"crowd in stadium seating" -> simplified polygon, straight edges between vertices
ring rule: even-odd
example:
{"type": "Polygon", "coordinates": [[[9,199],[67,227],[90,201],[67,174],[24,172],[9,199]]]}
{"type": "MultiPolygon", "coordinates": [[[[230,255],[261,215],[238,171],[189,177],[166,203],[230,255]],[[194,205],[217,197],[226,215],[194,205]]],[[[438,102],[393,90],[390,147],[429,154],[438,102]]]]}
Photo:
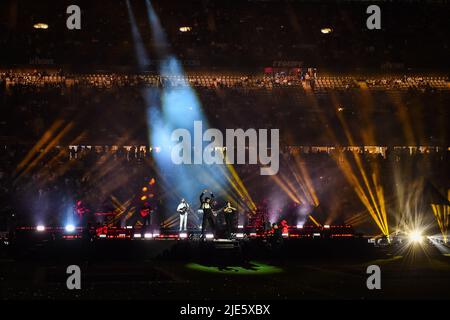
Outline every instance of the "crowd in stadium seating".
{"type": "MultiPolygon", "coordinates": [[[[42,136],[46,130],[62,121],[68,126],[64,144],[72,144],[75,139],[87,140],[92,144],[111,144],[124,139],[133,144],[148,144],[148,125],[146,104],[143,94],[143,88],[155,88],[160,96],[164,89],[174,89],[175,83],[192,84],[203,110],[213,126],[220,128],[280,128],[291,135],[295,144],[330,144],[324,128],[328,125],[336,131],[337,141],[345,146],[348,142],[340,129],[341,125],[337,113],[345,115],[349,127],[357,131],[364,127],[361,122],[365,108],[361,107],[364,100],[362,90],[332,89],[358,83],[354,78],[323,78],[317,77],[316,94],[314,99],[306,93],[301,80],[289,86],[289,80],[282,75],[248,76],[222,76],[194,75],[183,78],[163,80],[157,75],[106,74],[66,75],[62,72],[51,74],[40,72],[29,73],[5,72],[0,75],[0,97],[3,107],[3,118],[0,124],[0,137],[9,141],[34,140],[42,136]],[[327,94],[331,90],[335,95],[327,94]],[[172,86],[166,87],[168,81],[172,86]],[[323,91],[324,85],[329,89],[323,91]]],[[[377,107],[371,110],[376,139],[371,144],[405,144],[402,120],[398,117],[404,107],[412,110],[412,121],[419,121],[423,127],[421,145],[441,145],[446,134],[441,126],[435,124],[435,114],[441,114],[444,120],[448,115],[446,104],[449,98],[447,80],[443,78],[424,77],[405,79],[409,83],[426,82],[429,89],[418,89],[412,86],[405,90],[392,90],[388,84],[385,90],[375,83],[368,86],[377,88],[371,93],[377,107]]],[[[282,144],[293,144],[286,136],[282,135],[282,144]]]]}
{"type": "Polygon", "coordinates": [[[128,86],[147,86],[180,87],[186,86],[210,88],[263,88],[270,89],[278,87],[297,87],[330,90],[335,89],[352,89],[361,88],[361,83],[365,83],[368,88],[379,89],[405,89],[418,88],[449,89],[448,77],[410,76],[370,77],[361,79],[356,77],[347,76],[343,77],[329,76],[319,77],[315,68],[295,68],[291,70],[279,71],[256,75],[245,74],[237,75],[216,74],[212,75],[204,74],[198,74],[163,76],[154,73],[132,74],[106,73],[80,74],[66,74],[61,71],[57,72],[40,71],[36,70],[29,72],[6,71],[0,72],[0,81],[7,87],[24,85],[41,87],[46,86],[83,86],[105,88],[128,86]]]}
{"type": "MultiPolygon", "coordinates": [[[[23,223],[38,223],[37,217],[49,224],[61,224],[65,216],[75,210],[74,206],[76,201],[81,201],[92,212],[107,212],[116,209],[119,204],[133,198],[148,181],[150,177],[157,177],[159,194],[157,202],[161,214],[170,214],[175,204],[167,203],[165,196],[167,186],[158,183],[172,176],[174,171],[156,170],[152,163],[152,152],[137,152],[143,147],[117,148],[113,146],[104,147],[78,147],[78,152],[73,147],[57,147],[33,152],[33,145],[16,145],[14,146],[2,146],[0,154],[0,189],[1,215],[15,213],[23,223]]],[[[306,199],[298,182],[294,177],[294,173],[300,174],[298,164],[295,159],[299,159],[308,173],[313,188],[327,214],[340,212],[338,222],[343,222],[350,213],[363,210],[353,190],[344,177],[338,165],[342,156],[352,160],[355,150],[343,150],[338,154],[331,149],[327,150],[323,147],[291,147],[282,149],[280,174],[283,179],[289,179],[295,188],[295,196],[306,199]]],[[[426,178],[444,185],[448,182],[445,178],[449,169],[447,165],[450,157],[449,149],[417,149],[402,148],[386,150],[384,154],[359,151],[359,155],[366,170],[369,174],[376,163],[379,168],[386,194],[395,191],[396,176],[391,172],[404,172],[405,168],[411,168],[401,179],[401,183],[408,185],[417,179],[417,170],[427,170],[426,178]]],[[[258,175],[258,165],[236,165],[235,169],[257,204],[267,203],[271,214],[282,214],[295,199],[285,193],[280,185],[276,184],[272,178],[258,175]]],[[[136,199],[127,205],[136,205],[136,199]]],[[[305,179],[304,171],[300,176],[305,179]]]]}
{"type": "MultiPolygon", "coordinates": [[[[428,175],[441,182],[446,176],[448,159],[447,133],[449,93],[446,79],[429,77],[398,78],[411,85],[405,90],[392,90],[397,88],[387,83],[381,91],[377,82],[366,81],[371,89],[371,104],[362,89],[353,88],[364,82],[354,77],[315,77],[315,96],[304,92],[309,89],[305,79],[282,73],[230,76],[189,75],[183,78],[176,77],[165,79],[153,74],[77,74],[5,71],[1,74],[0,99],[3,109],[0,123],[1,155],[1,206],[5,212],[39,212],[47,219],[58,218],[67,210],[71,210],[76,199],[82,199],[95,210],[111,210],[111,194],[123,202],[139,189],[143,179],[157,173],[149,169],[155,147],[149,149],[147,109],[142,89],[149,87],[159,91],[188,83],[193,86],[206,117],[212,126],[218,128],[277,128],[281,129],[282,163],[280,171],[286,176],[292,175],[295,146],[305,146],[300,155],[307,165],[323,205],[337,211],[354,212],[362,209],[352,187],[347,184],[329,150],[313,146],[351,145],[340,121],[343,114],[356,145],[370,145],[363,140],[372,134],[371,146],[424,146],[424,150],[401,149],[394,152],[391,147],[386,154],[365,152],[363,156],[364,163],[380,162],[387,178],[393,163],[400,167],[424,166],[428,175]],[[427,81],[433,90],[417,88],[417,83],[427,81]],[[440,146],[439,152],[426,146],[440,146]],[[329,89],[322,91],[317,89],[321,85],[329,89]],[[405,112],[411,123],[405,123],[405,112]],[[415,130],[408,130],[412,122],[415,130]],[[343,190],[337,196],[335,190],[343,190]],[[335,133],[333,139],[328,131],[335,133]]],[[[271,178],[257,177],[257,166],[243,165],[235,167],[257,202],[269,199],[278,193],[283,200],[283,191],[271,178]]],[[[280,210],[279,205],[273,204],[272,210],[280,210]]],[[[395,185],[390,177],[387,186],[395,185]]],[[[171,172],[157,172],[163,176],[171,172]]]]}

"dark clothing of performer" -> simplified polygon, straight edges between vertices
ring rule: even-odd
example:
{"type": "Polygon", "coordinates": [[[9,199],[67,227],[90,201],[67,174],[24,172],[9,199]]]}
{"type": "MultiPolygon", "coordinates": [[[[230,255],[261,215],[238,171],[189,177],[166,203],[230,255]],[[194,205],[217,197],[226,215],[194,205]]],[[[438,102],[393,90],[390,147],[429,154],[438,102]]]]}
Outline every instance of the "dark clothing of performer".
{"type": "Polygon", "coordinates": [[[236,209],[230,206],[232,205],[227,204],[227,206],[223,209],[226,226],[226,229],[227,237],[231,237],[231,235],[234,231],[235,215],[235,214],[236,209]]]}
{"type": "Polygon", "coordinates": [[[152,221],[151,221],[154,210],[154,209],[150,204],[146,202],[142,207],[140,211],[140,214],[142,218],[144,228],[151,227],[152,223],[152,221]]]}
{"type": "Polygon", "coordinates": [[[200,200],[201,204],[199,208],[203,210],[202,229],[202,236],[204,236],[206,231],[206,225],[208,224],[214,233],[215,229],[215,224],[213,216],[212,205],[211,201],[214,197],[214,196],[211,192],[211,197],[205,197],[205,192],[201,192],[203,193],[200,196],[200,200]]]}

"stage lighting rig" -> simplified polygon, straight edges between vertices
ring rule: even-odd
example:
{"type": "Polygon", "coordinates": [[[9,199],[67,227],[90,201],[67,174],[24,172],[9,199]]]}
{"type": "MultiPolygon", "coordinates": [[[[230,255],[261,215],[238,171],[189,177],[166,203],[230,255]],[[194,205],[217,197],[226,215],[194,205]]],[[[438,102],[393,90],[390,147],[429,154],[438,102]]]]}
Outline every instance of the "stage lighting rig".
{"type": "Polygon", "coordinates": [[[423,239],[423,235],[421,231],[419,230],[412,230],[412,231],[408,233],[408,238],[410,242],[411,243],[415,244],[419,244],[422,243],[423,239]]]}
{"type": "Polygon", "coordinates": [[[75,231],[75,226],[71,224],[69,224],[65,226],[65,231],[70,233],[74,231],[75,231]]]}

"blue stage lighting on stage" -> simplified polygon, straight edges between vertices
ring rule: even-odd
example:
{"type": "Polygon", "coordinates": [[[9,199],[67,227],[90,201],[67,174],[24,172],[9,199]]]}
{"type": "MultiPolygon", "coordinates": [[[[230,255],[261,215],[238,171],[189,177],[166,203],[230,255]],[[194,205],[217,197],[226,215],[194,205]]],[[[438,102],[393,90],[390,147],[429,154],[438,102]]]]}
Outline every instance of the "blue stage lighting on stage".
{"type": "Polygon", "coordinates": [[[65,231],[70,233],[71,232],[75,231],[75,226],[71,224],[69,224],[65,226],[65,231]]]}

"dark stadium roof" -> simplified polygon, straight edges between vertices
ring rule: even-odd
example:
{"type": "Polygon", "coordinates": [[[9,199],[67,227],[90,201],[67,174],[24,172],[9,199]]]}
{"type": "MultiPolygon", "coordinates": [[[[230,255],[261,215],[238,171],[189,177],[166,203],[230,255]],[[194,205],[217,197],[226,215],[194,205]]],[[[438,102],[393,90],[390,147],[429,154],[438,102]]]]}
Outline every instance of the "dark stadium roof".
{"type": "MultiPolygon", "coordinates": [[[[450,29],[449,8],[447,1],[436,2],[400,1],[396,3],[377,1],[382,11],[382,30],[367,30],[366,25],[368,2],[337,1],[324,3],[296,1],[243,1],[157,0],[151,1],[167,35],[168,43],[158,43],[152,38],[144,0],[129,0],[150,58],[154,58],[155,48],[159,46],[167,46],[186,64],[190,66],[241,68],[255,69],[274,64],[278,61],[300,61],[305,65],[334,70],[367,70],[386,68],[403,70],[414,69],[448,70],[450,29]],[[320,33],[323,27],[332,27],[333,32],[326,34],[320,33]],[[182,26],[192,27],[191,32],[179,32],[182,26]]],[[[108,1],[75,1],[82,9],[82,30],[70,31],[66,28],[66,8],[75,2],[66,0],[54,1],[49,0],[33,1],[3,0],[0,4],[0,59],[2,66],[19,65],[33,63],[85,67],[103,65],[136,65],[136,60],[127,9],[126,0],[108,1]],[[48,23],[49,29],[34,29],[33,25],[39,22],[48,23]]]]}

